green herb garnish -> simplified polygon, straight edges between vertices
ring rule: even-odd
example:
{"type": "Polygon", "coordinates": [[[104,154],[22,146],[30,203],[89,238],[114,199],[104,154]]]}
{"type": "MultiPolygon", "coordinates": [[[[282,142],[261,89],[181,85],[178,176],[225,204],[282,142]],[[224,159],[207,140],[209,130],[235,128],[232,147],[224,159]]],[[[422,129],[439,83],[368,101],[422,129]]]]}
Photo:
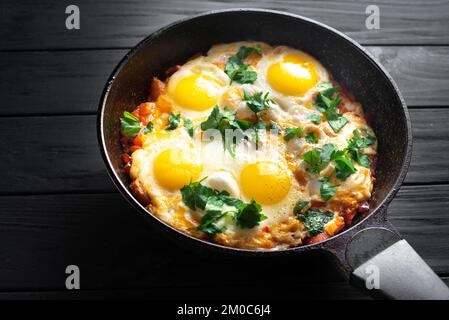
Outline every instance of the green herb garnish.
{"type": "Polygon", "coordinates": [[[306,142],[313,144],[314,144],[318,143],[318,139],[313,132],[309,132],[305,137],[306,142]]]}
{"type": "Polygon", "coordinates": [[[329,178],[327,177],[323,177],[319,180],[322,182],[320,189],[320,194],[321,198],[325,201],[328,201],[335,196],[337,188],[337,186],[332,186],[329,181],[329,178]]]}
{"type": "Polygon", "coordinates": [[[331,211],[322,211],[318,209],[311,208],[306,211],[305,215],[300,213],[299,218],[304,224],[304,225],[308,230],[311,236],[318,235],[324,231],[324,227],[327,223],[333,219],[334,215],[331,211]]]}
{"type": "Polygon", "coordinates": [[[126,110],[123,114],[123,118],[120,119],[121,132],[130,137],[135,137],[140,132],[141,128],[140,122],[138,118],[126,110]]]}
{"type": "Polygon", "coordinates": [[[166,130],[175,130],[179,125],[181,120],[181,116],[182,115],[178,114],[171,113],[168,119],[169,123],[165,129],[166,130]]]}
{"type": "Polygon", "coordinates": [[[230,197],[229,193],[223,191],[219,191],[200,184],[203,180],[196,182],[191,182],[180,190],[183,202],[192,210],[203,210],[205,213],[201,220],[201,222],[197,229],[204,232],[212,237],[217,233],[226,231],[226,227],[217,224],[220,220],[227,216],[233,217],[237,225],[243,228],[252,228],[256,226],[267,217],[261,213],[262,209],[257,202],[253,200],[248,204],[239,199],[230,197]]]}
{"type": "Polygon", "coordinates": [[[285,129],[284,138],[287,142],[288,141],[296,137],[298,137],[302,136],[303,132],[304,132],[303,128],[299,127],[295,127],[297,128],[287,128],[285,129]]]}
{"type": "Polygon", "coordinates": [[[308,119],[312,121],[312,122],[316,124],[320,124],[321,123],[321,119],[322,119],[321,115],[320,115],[316,113],[312,114],[311,113],[308,117],[308,119]]]}
{"type": "Polygon", "coordinates": [[[309,204],[309,201],[305,200],[299,200],[295,205],[293,209],[294,214],[298,215],[301,214],[302,210],[309,204]]]}
{"type": "Polygon", "coordinates": [[[329,124],[335,132],[340,131],[348,122],[347,118],[346,118],[337,112],[337,107],[340,103],[341,99],[338,92],[338,88],[333,86],[329,83],[325,83],[321,85],[322,90],[318,94],[314,103],[314,105],[318,110],[324,114],[329,124]]]}
{"type": "Polygon", "coordinates": [[[189,119],[184,119],[184,126],[186,130],[190,137],[193,137],[194,135],[194,128],[191,120],[189,119]]]}
{"type": "Polygon", "coordinates": [[[266,110],[270,108],[270,107],[269,103],[272,101],[268,98],[269,93],[267,92],[262,92],[262,91],[254,93],[253,95],[249,95],[245,90],[243,100],[246,101],[247,106],[257,115],[260,111],[266,110]]]}
{"type": "Polygon", "coordinates": [[[235,57],[230,57],[227,62],[224,70],[231,80],[231,84],[234,81],[243,84],[249,83],[250,84],[254,82],[257,78],[257,73],[251,70],[250,65],[243,62],[251,52],[255,52],[261,54],[260,48],[245,47],[241,47],[239,51],[235,57]]]}

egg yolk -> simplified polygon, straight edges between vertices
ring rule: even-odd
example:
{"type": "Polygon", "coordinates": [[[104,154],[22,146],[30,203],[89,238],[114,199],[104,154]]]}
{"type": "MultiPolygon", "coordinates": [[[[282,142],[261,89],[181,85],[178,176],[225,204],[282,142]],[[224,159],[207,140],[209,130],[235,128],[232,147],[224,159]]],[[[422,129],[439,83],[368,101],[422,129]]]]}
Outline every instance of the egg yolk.
{"type": "Polygon", "coordinates": [[[292,96],[302,96],[310,89],[316,85],[319,79],[312,61],[307,57],[294,54],[288,54],[283,57],[282,61],[272,64],[268,69],[267,78],[271,86],[276,90],[282,93],[292,96]]]}
{"type": "Polygon", "coordinates": [[[289,177],[286,171],[278,165],[272,162],[258,162],[247,165],[241,172],[240,181],[242,191],[246,197],[253,199],[262,204],[268,205],[277,203],[283,199],[289,192],[291,185],[289,177]]]}
{"type": "Polygon", "coordinates": [[[154,175],[160,185],[165,188],[171,190],[176,190],[181,188],[192,180],[197,180],[202,170],[201,160],[199,156],[189,149],[174,148],[172,149],[168,149],[160,153],[154,160],[153,167],[154,165],[154,175]]]}
{"type": "Polygon", "coordinates": [[[175,102],[184,108],[196,111],[203,111],[212,108],[217,103],[221,89],[220,84],[213,78],[209,76],[201,74],[192,74],[179,80],[172,93],[175,102]]]}

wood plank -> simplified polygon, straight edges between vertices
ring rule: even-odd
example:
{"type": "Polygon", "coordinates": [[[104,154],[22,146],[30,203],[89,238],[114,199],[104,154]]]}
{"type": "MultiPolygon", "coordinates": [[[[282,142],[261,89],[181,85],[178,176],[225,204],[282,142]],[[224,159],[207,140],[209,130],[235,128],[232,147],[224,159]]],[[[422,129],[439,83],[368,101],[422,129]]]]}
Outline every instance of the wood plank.
{"type": "Polygon", "coordinates": [[[274,9],[303,15],[327,24],[344,32],[363,44],[449,44],[449,36],[446,31],[449,26],[449,2],[438,0],[427,1],[413,0],[377,1],[380,11],[380,30],[367,30],[365,23],[367,16],[365,12],[367,6],[373,4],[371,0],[356,1],[292,1],[278,0],[218,1],[192,0],[187,3],[181,0],[146,1],[142,0],[127,1],[123,0],[109,1],[107,4],[85,0],[76,1],[81,13],[81,30],[66,30],[65,25],[67,3],[58,1],[41,1],[32,3],[23,1],[2,1],[1,6],[2,18],[0,22],[0,37],[5,40],[0,43],[0,49],[86,48],[123,47],[133,46],[143,38],[159,28],[179,19],[205,11],[241,7],[250,7],[274,9]]]}
{"type": "MultiPolygon", "coordinates": [[[[302,256],[274,261],[237,259],[200,254],[174,244],[145,223],[118,193],[105,194],[57,195],[1,196],[2,209],[0,215],[0,244],[0,291],[13,291],[60,290],[64,289],[65,267],[70,264],[77,264],[81,270],[81,287],[86,290],[127,289],[152,289],[168,297],[170,290],[201,295],[214,279],[225,285],[222,292],[224,297],[233,286],[238,286],[242,293],[248,293],[244,288],[261,286],[260,279],[264,279],[262,285],[282,289],[294,283],[302,283],[309,287],[343,290],[338,283],[342,278],[329,258],[321,255],[302,256]],[[254,270],[250,278],[242,269],[254,270]],[[285,272],[285,268],[292,270],[291,265],[296,265],[295,272],[285,272]],[[241,268],[234,268],[237,262],[241,268]],[[323,282],[338,282],[329,284],[323,282]]],[[[449,213],[440,209],[449,206],[449,185],[436,186],[409,186],[403,187],[389,209],[391,221],[437,273],[447,274],[449,270],[449,213]]],[[[270,290],[275,295],[282,290],[270,290]]],[[[313,292],[318,298],[319,290],[313,292]]]]}
{"type": "MultiPolygon", "coordinates": [[[[100,96],[108,77],[118,62],[128,50],[86,50],[81,51],[22,52],[14,53],[0,53],[0,68],[2,72],[0,76],[0,90],[3,99],[0,103],[0,115],[47,114],[67,114],[90,113],[96,112],[100,96]]],[[[398,84],[409,106],[447,106],[449,99],[449,77],[449,47],[368,47],[369,51],[386,67],[398,84]]]]}
{"type": "MultiPolygon", "coordinates": [[[[5,151],[0,154],[0,162],[5,169],[0,184],[0,194],[81,192],[114,190],[104,168],[97,144],[95,122],[95,116],[86,116],[28,117],[16,117],[0,118],[0,147],[5,151]]],[[[447,124],[449,120],[449,109],[413,109],[411,113],[414,136],[414,149],[411,166],[406,179],[406,183],[436,183],[449,182],[449,128],[447,124]]]]}

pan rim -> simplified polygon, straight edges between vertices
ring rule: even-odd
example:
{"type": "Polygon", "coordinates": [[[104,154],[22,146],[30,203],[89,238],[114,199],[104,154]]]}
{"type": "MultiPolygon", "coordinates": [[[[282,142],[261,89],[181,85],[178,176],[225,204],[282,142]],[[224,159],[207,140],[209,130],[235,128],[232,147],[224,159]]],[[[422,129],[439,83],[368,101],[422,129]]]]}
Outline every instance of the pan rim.
{"type": "Polygon", "coordinates": [[[235,8],[229,9],[207,11],[175,21],[153,32],[142,40],[125,54],[109,76],[101,96],[97,114],[97,137],[100,149],[108,174],[116,187],[125,199],[141,214],[147,216],[168,228],[168,230],[206,247],[213,248],[232,254],[257,255],[267,256],[285,254],[323,248],[329,243],[341,238],[352,231],[358,226],[362,226],[366,220],[386,210],[388,206],[400,188],[405,178],[410,164],[412,151],[412,132],[410,116],[404,99],[396,83],[387,71],[369,52],[353,39],[339,31],[318,21],[303,16],[277,10],[253,8],[235,8]],[[405,121],[406,133],[405,154],[400,171],[391,189],[377,207],[361,221],[340,233],[330,238],[318,243],[282,249],[268,250],[264,249],[258,250],[251,250],[225,246],[189,235],[177,229],[151,213],[137,201],[128,188],[120,179],[115,171],[111,160],[108,154],[104,134],[104,115],[108,96],[116,77],[129,60],[145,45],[152,42],[165,32],[171,29],[207,16],[232,14],[237,12],[246,13],[257,13],[277,15],[297,20],[298,19],[322,29],[327,32],[331,33],[346,42],[366,58],[372,65],[376,67],[385,78],[400,102],[405,121]]]}

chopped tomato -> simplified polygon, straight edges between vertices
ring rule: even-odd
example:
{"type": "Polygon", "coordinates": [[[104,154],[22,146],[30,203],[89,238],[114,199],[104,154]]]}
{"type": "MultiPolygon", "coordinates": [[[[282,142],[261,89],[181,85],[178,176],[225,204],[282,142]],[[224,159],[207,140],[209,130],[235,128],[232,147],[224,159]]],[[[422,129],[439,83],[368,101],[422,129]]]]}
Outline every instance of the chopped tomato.
{"type": "Polygon", "coordinates": [[[314,200],[316,199],[312,200],[311,201],[311,207],[315,207],[319,208],[325,206],[325,202],[318,200],[314,200]]]}
{"type": "Polygon", "coordinates": [[[314,236],[310,237],[307,241],[307,244],[313,244],[321,242],[329,238],[329,235],[328,235],[324,232],[314,236]]]}
{"type": "Polygon", "coordinates": [[[156,101],[157,99],[165,89],[165,83],[158,79],[159,78],[154,77],[152,80],[150,88],[150,95],[148,99],[150,101],[156,101]]]}
{"type": "Polygon", "coordinates": [[[296,179],[300,186],[306,186],[307,184],[307,180],[305,176],[305,172],[299,168],[297,168],[294,173],[296,179]]]}
{"type": "Polygon", "coordinates": [[[375,177],[375,173],[377,165],[377,156],[373,155],[369,157],[371,162],[371,165],[370,170],[371,176],[375,177]]]}
{"type": "Polygon", "coordinates": [[[173,66],[169,68],[165,71],[165,76],[168,77],[169,77],[179,70],[181,67],[180,65],[177,65],[173,66]]]}
{"type": "Polygon", "coordinates": [[[134,138],[133,143],[133,145],[136,146],[141,147],[142,145],[142,134],[140,133],[134,138]]]}

